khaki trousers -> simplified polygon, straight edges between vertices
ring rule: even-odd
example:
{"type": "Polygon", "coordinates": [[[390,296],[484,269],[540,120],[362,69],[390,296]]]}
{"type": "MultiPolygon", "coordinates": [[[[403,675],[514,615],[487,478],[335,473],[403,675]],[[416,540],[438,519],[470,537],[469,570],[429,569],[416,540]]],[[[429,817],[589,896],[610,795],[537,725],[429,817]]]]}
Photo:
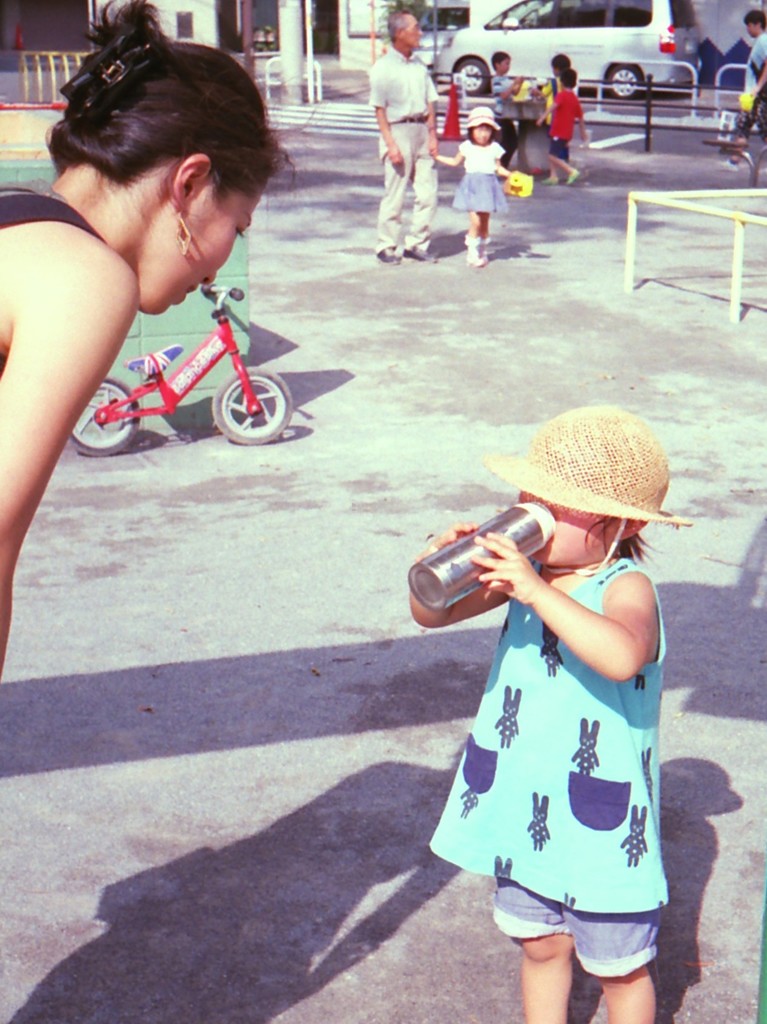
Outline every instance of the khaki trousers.
{"type": "Polygon", "coordinates": [[[386,148],[381,143],[381,153],[384,165],[384,196],[379,207],[377,252],[387,249],[395,249],[399,247],[402,230],[402,215],[405,202],[408,183],[412,183],[414,191],[413,214],[411,228],[405,239],[404,248],[427,249],[431,236],[431,224],[437,208],[437,175],[435,163],[428,150],[429,134],[425,124],[396,124],[391,126],[392,134],[404,158],[404,163],[393,165],[386,154],[386,148]]]}

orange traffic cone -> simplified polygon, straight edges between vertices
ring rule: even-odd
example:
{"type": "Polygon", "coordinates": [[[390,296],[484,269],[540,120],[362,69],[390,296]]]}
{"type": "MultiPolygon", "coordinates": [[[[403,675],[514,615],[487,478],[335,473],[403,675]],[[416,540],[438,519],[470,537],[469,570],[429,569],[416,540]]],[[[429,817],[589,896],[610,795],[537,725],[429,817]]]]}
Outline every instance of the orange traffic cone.
{"type": "Polygon", "coordinates": [[[441,137],[442,141],[461,141],[463,137],[460,128],[458,93],[457,84],[453,81],[450,86],[448,101],[448,105],[441,137]]]}
{"type": "Polygon", "coordinates": [[[14,50],[24,50],[24,44],[23,40],[22,27],[19,21],[16,26],[15,35],[14,50]]]}

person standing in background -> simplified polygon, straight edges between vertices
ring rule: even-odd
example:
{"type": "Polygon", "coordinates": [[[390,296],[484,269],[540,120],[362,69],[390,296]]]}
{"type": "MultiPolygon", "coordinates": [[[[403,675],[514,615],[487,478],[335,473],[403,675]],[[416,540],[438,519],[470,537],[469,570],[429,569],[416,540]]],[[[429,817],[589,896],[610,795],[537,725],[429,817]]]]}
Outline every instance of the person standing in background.
{"type": "MultiPolygon", "coordinates": [[[[745,15],[744,22],[749,36],[754,42],[746,69],[745,94],[753,98],[747,109],[742,109],[737,120],[735,142],[744,150],[754,127],[766,142],[767,140],[767,18],[762,10],[754,9],[745,15]]],[[[732,167],[737,167],[741,159],[739,155],[734,155],[727,163],[732,167]]]]}
{"type": "Polygon", "coordinates": [[[512,78],[509,74],[511,63],[511,57],[507,52],[497,51],[491,58],[494,73],[491,84],[494,101],[495,119],[501,128],[499,141],[504,151],[500,164],[506,169],[509,169],[512,158],[518,147],[518,138],[516,126],[510,110],[510,104],[516,101],[523,88],[525,81],[522,77],[512,78]]]}
{"type": "Polygon", "coordinates": [[[376,255],[381,263],[396,264],[401,262],[399,251],[403,212],[408,183],[412,184],[415,194],[411,228],[405,239],[403,255],[408,259],[432,264],[437,260],[428,252],[432,222],[437,206],[437,175],[435,161],[438,151],[436,124],[436,91],[425,65],[413,54],[420,41],[421,29],[415,17],[407,11],[394,11],[388,19],[388,29],[393,47],[375,63],[370,73],[370,104],[374,109],[380,133],[379,153],[384,165],[384,194],[379,210],[376,255]]]}

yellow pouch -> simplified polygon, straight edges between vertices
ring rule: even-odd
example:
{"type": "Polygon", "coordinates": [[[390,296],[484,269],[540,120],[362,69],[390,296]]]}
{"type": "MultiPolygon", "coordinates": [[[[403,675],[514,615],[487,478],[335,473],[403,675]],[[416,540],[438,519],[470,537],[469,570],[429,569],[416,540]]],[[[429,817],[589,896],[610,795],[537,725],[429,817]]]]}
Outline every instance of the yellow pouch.
{"type": "Polygon", "coordinates": [[[518,171],[513,171],[504,181],[503,190],[506,195],[519,198],[524,198],[532,196],[534,180],[532,176],[518,171]]]}
{"type": "Polygon", "coordinates": [[[753,108],[754,102],[754,96],[750,93],[744,93],[739,96],[739,103],[741,110],[749,114],[753,108]]]}

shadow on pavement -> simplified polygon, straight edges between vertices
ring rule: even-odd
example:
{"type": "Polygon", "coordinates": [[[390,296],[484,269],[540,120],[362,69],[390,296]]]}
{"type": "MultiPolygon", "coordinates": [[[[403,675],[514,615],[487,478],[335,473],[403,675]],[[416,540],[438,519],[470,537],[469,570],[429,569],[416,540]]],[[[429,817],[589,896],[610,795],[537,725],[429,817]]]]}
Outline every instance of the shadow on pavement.
{"type": "Polygon", "coordinates": [[[494,630],[448,633],[391,641],[301,649],[229,659],[149,666],[102,673],[20,683],[5,682],[0,693],[0,726],[8,739],[0,750],[0,776],[224,750],[447,721],[472,715],[479,701],[498,631],[494,630]]]}
{"type": "Polygon", "coordinates": [[[205,848],[106,888],[97,913],[109,930],[68,957],[45,978],[10,1024],[99,1024],[118,1021],[151,1024],[263,1024],[313,994],[373,952],[446,885],[458,870],[437,860],[428,851],[429,830],[438,817],[451,774],[404,763],[379,763],[362,770],[256,835],[219,850],[205,848]]]}
{"type": "Polygon", "coordinates": [[[731,787],[728,774],[716,762],[692,758],[680,758],[664,763],[661,770],[661,806],[664,861],[669,884],[670,901],[662,916],[657,967],[658,1009],[657,1024],[673,1024],[689,989],[701,981],[705,962],[701,960],[698,941],[700,917],[706,888],[718,856],[717,829],[708,819],[712,816],[731,813],[742,807],[743,800],[731,787]]]}
{"type": "MultiPolygon", "coordinates": [[[[453,774],[406,763],[373,763],[257,834],[219,850],[204,849],[106,888],[98,911],[109,930],[62,962],[44,979],[10,1024],[100,1024],[116,1020],[192,1024],[263,1024],[317,991],[379,947],[452,878],[456,869],[432,859],[427,843],[453,774]]],[[[0,692],[0,724],[6,739],[0,752],[0,775],[4,776],[448,722],[474,715],[498,633],[491,628],[179,664],[138,667],[121,671],[5,684],[0,692]]],[[[767,530],[756,533],[736,586],[715,588],[683,583],[660,586],[672,646],[666,684],[688,690],[684,706],[711,719],[711,730],[729,730],[727,718],[767,719],[761,671],[767,530]],[[719,645],[722,622],[728,622],[728,646],[719,645]]],[[[659,1024],[672,1024],[689,990],[703,980],[698,925],[706,888],[718,856],[717,832],[709,817],[736,811],[743,802],[716,761],[681,758],[663,763],[661,791],[665,858],[672,899],[664,914],[659,955],[659,1024]]],[[[579,1022],[593,1018],[599,995],[592,979],[577,973],[573,1005],[579,1022]]]]}
{"type": "MultiPolygon", "coordinates": [[[[0,695],[0,725],[6,739],[0,750],[0,776],[4,776],[255,746],[270,743],[434,723],[472,716],[478,705],[498,631],[490,630],[450,631],[394,640],[295,650],[187,663],[151,665],[88,675],[4,683],[0,695]]],[[[763,590],[766,531],[757,534],[736,587],[726,588],[670,583],[659,588],[670,644],[665,687],[689,689],[684,709],[715,717],[767,721],[767,701],[761,681],[763,670],[763,590]],[[717,642],[726,621],[729,644],[717,642]]]]}
{"type": "MultiPolygon", "coordinates": [[[[727,773],[716,763],[704,759],[680,758],[664,763],[661,770],[661,808],[664,861],[669,887],[669,904],[662,912],[657,958],[652,967],[657,993],[656,1024],[673,1024],[683,1006],[688,990],[701,982],[703,969],[714,965],[701,959],[698,940],[700,919],[706,888],[719,853],[716,828],[708,819],[712,816],[738,811],[744,802],[732,789],[727,773]]],[[[594,1019],[600,1002],[601,989],[597,980],[584,972],[576,962],[570,1011],[569,1024],[586,1024],[594,1019]]]]}
{"type": "MultiPolygon", "coordinates": [[[[767,695],[764,688],[764,609],[767,602],[767,521],[756,533],[743,560],[739,577],[734,587],[709,587],[686,584],[670,584],[659,587],[669,645],[664,682],[666,688],[686,687],[691,691],[685,703],[685,710],[718,717],[767,721],[767,695]]],[[[713,509],[708,514],[717,515],[713,509]]]]}

